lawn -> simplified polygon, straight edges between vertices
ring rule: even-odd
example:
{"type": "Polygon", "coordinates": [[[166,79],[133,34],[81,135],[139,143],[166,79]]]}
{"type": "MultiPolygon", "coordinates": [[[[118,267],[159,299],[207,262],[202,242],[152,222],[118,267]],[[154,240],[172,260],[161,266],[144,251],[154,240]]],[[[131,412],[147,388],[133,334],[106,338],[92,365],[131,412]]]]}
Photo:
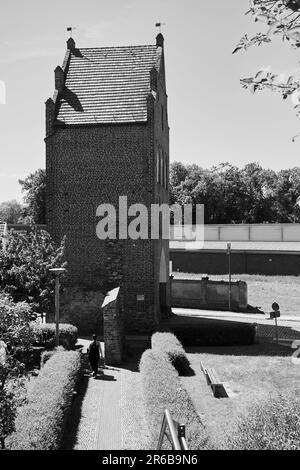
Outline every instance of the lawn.
{"type": "Polygon", "coordinates": [[[221,449],[226,447],[226,436],[229,435],[237,420],[237,416],[241,413],[245,413],[248,407],[254,403],[266,399],[272,399],[274,395],[291,393],[300,397],[300,365],[294,364],[291,359],[291,351],[284,347],[273,344],[259,344],[251,346],[199,348],[187,348],[188,358],[196,375],[181,378],[201,418],[205,424],[216,448],[221,449]],[[206,367],[214,367],[221,381],[225,383],[230,393],[230,398],[214,398],[211,389],[207,384],[206,379],[200,367],[200,360],[206,367]]]}
{"type": "MultiPolygon", "coordinates": [[[[270,312],[272,303],[275,301],[280,305],[281,315],[298,316],[300,317],[300,277],[294,276],[273,276],[251,275],[241,274],[241,275],[232,275],[232,281],[240,280],[245,281],[248,287],[248,304],[254,307],[258,306],[266,313],[270,312]]],[[[175,278],[200,279],[204,274],[198,274],[174,272],[173,274],[175,278]]],[[[212,280],[228,280],[228,275],[211,275],[208,277],[212,280]]]]}

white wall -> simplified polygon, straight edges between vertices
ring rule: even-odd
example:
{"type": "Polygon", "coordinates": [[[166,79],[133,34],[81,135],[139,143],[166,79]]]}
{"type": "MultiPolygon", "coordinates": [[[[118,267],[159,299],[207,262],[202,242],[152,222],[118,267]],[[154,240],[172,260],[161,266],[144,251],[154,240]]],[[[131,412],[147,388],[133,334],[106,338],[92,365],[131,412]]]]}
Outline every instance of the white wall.
{"type": "MultiPolygon", "coordinates": [[[[300,224],[295,224],[292,223],[288,224],[224,224],[217,225],[213,224],[204,226],[204,241],[258,241],[262,242],[283,241],[287,242],[288,241],[300,242],[300,224]]],[[[180,239],[179,235],[183,231],[178,227],[171,227],[170,234],[170,240],[180,239]]],[[[188,231],[192,231],[192,226],[190,226],[188,231]]]]}

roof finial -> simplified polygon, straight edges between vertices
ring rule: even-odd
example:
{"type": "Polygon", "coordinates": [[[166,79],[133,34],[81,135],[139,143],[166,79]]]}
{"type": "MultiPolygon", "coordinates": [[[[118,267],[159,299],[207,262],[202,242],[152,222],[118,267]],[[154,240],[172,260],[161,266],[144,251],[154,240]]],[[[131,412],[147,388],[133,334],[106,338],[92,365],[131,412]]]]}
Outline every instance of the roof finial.
{"type": "Polygon", "coordinates": [[[67,41],[67,48],[71,51],[73,51],[74,50],[76,45],[75,46],[75,42],[73,38],[71,36],[67,41]]]}
{"type": "Polygon", "coordinates": [[[162,47],[163,49],[164,39],[164,38],[161,32],[161,27],[166,24],[164,23],[156,23],[155,26],[159,28],[159,32],[157,36],[156,37],[156,46],[158,47],[162,47]]]}
{"type": "Polygon", "coordinates": [[[67,31],[70,32],[70,37],[72,37],[73,28],[74,30],[75,28],[74,29],[71,25],[71,27],[67,27],[67,31]]]}

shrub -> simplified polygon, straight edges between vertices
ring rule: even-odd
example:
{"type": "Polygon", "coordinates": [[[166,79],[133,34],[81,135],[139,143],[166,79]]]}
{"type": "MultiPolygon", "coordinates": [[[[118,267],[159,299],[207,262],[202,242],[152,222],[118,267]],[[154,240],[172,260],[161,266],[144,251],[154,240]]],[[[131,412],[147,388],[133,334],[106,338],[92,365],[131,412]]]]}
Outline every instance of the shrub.
{"type": "MultiPolygon", "coordinates": [[[[43,324],[32,323],[32,327],[33,331],[35,344],[46,347],[50,349],[55,347],[55,336],[56,328],[55,323],[51,323],[43,324]]],[[[78,329],[74,325],[61,323],[59,325],[59,343],[67,349],[74,349],[78,338],[78,329]]]]}
{"type": "Polygon", "coordinates": [[[52,358],[48,360],[38,376],[28,394],[28,403],[21,408],[18,415],[15,423],[16,431],[11,437],[11,448],[15,450],[59,450],[62,441],[64,429],[72,403],[72,393],[77,384],[81,374],[81,358],[79,352],[71,351],[65,351],[54,354],[52,358]]]}
{"type": "Polygon", "coordinates": [[[172,331],[184,346],[222,346],[245,345],[255,344],[256,339],[256,328],[254,324],[231,322],[225,322],[221,320],[211,320],[205,321],[193,326],[176,325],[172,326],[172,331]]]}
{"type": "Polygon", "coordinates": [[[190,365],[188,360],[184,349],[179,341],[174,334],[166,332],[158,332],[152,335],[151,342],[152,349],[159,354],[166,355],[171,364],[175,367],[179,374],[183,375],[189,372],[190,368],[190,365]]]}
{"type": "Polygon", "coordinates": [[[232,449],[255,450],[300,450],[300,399],[295,399],[295,397],[284,397],[280,396],[275,398],[271,398],[267,401],[253,405],[248,411],[246,415],[241,415],[235,429],[228,439],[228,447],[232,449]]]}
{"type": "Polygon", "coordinates": [[[40,366],[43,367],[46,363],[55,353],[64,351],[64,349],[62,346],[58,346],[57,348],[50,350],[43,351],[41,355],[40,362],[40,366]]]}
{"type": "Polygon", "coordinates": [[[142,380],[143,390],[148,419],[150,430],[155,444],[157,444],[162,423],[164,410],[168,409],[173,419],[181,423],[186,425],[186,437],[188,445],[190,449],[202,449],[208,447],[208,437],[204,426],[195,410],[192,402],[187,392],[181,383],[180,379],[176,370],[167,359],[152,350],[148,350],[143,353],[140,363],[140,369],[142,380]]]}
{"type": "Polygon", "coordinates": [[[11,347],[18,347],[26,350],[30,349],[31,344],[33,340],[32,329],[31,331],[30,325],[32,310],[31,306],[25,302],[19,302],[15,303],[9,295],[0,292],[0,338],[11,347]]]}

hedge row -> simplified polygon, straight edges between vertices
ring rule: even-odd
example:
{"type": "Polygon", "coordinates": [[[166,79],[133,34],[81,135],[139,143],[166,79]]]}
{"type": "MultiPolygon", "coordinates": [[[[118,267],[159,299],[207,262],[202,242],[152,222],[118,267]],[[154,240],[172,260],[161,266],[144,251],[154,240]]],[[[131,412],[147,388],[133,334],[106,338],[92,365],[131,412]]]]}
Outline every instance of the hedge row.
{"type": "Polygon", "coordinates": [[[81,376],[81,357],[79,352],[71,351],[59,351],[50,358],[42,369],[34,384],[28,393],[28,403],[20,408],[16,421],[16,431],[11,437],[11,448],[14,450],[58,450],[61,445],[65,425],[71,408],[73,393],[81,376]]]}
{"type": "Polygon", "coordinates": [[[300,399],[293,396],[287,397],[281,397],[270,398],[266,401],[254,405],[248,410],[246,415],[243,415],[239,418],[238,423],[228,439],[227,448],[235,450],[300,450],[300,399]]]}
{"type": "Polygon", "coordinates": [[[207,320],[198,325],[186,327],[184,325],[172,326],[172,331],[184,346],[222,346],[245,345],[255,344],[256,339],[256,324],[242,323],[229,322],[218,320],[219,321],[207,320]]]}
{"type": "MultiPolygon", "coordinates": [[[[32,327],[34,336],[34,340],[36,345],[43,346],[50,349],[55,347],[55,341],[56,327],[55,323],[51,323],[43,324],[32,323],[32,327]]],[[[70,324],[60,323],[59,326],[59,344],[67,349],[74,349],[77,342],[78,336],[78,329],[74,326],[70,324]]]]}
{"type": "Polygon", "coordinates": [[[63,346],[59,346],[51,350],[45,350],[41,353],[40,364],[41,369],[51,357],[58,352],[63,352],[64,350],[63,346]]]}
{"type": "Polygon", "coordinates": [[[153,334],[151,338],[151,346],[154,351],[162,355],[166,355],[168,359],[178,372],[181,375],[187,374],[190,370],[190,364],[183,347],[179,340],[178,340],[174,334],[167,332],[158,332],[153,334]]]}
{"type": "Polygon", "coordinates": [[[169,409],[172,418],[181,423],[186,425],[186,437],[189,449],[203,449],[209,446],[208,436],[205,428],[194,408],[193,404],[186,390],[182,385],[177,372],[170,362],[160,355],[152,350],[148,350],[143,353],[140,363],[140,371],[142,380],[143,390],[149,426],[155,445],[158,441],[165,409],[169,409]]]}

